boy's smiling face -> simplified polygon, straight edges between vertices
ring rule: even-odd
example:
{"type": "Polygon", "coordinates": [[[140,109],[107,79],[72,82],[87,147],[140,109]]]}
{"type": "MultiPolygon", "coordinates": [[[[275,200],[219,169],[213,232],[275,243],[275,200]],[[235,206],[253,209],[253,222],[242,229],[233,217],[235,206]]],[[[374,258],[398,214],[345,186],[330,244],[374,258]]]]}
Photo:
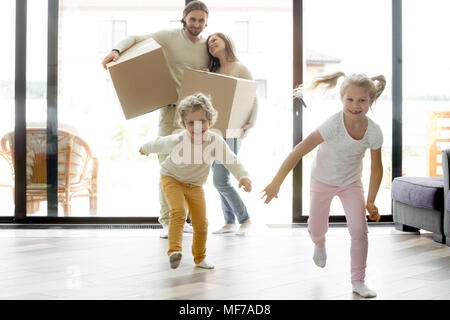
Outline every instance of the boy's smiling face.
{"type": "Polygon", "coordinates": [[[203,110],[194,110],[196,111],[191,110],[191,111],[187,113],[184,119],[184,123],[185,127],[189,133],[191,138],[192,142],[196,141],[203,142],[203,137],[209,128],[210,124],[206,116],[206,112],[203,110]]]}

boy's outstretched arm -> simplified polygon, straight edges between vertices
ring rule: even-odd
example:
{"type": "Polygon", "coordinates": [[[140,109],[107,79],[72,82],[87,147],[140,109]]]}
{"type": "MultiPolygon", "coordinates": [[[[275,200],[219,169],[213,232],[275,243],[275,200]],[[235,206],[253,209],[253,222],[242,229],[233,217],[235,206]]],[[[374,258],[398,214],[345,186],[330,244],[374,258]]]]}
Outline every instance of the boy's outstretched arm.
{"type": "Polygon", "coordinates": [[[300,159],[314,149],[318,145],[324,141],[318,130],[316,130],[310,134],[307,138],[295,146],[294,148],[282,164],[277,173],[270,184],[262,191],[263,195],[260,199],[266,197],[264,203],[269,203],[274,197],[277,198],[280,187],[285,178],[288,174],[296,165],[300,159]]]}
{"type": "Polygon", "coordinates": [[[378,208],[374,204],[376,197],[377,193],[379,189],[383,174],[383,168],[382,161],[381,148],[375,150],[371,149],[371,171],[369,187],[366,205],[366,208],[369,213],[369,219],[374,221],[379,222],[381,217],[378,212],[378,208]]]}
{"type": "Polygon", "coordinates": [[[174,134],[166,136],[159,136],[155,139],[143,144],[139,150],[140,155],[150,155],[151,153],[162,154],[170,154],[178,146],[182,143],[183,136],[177,134],[174,134]]]}

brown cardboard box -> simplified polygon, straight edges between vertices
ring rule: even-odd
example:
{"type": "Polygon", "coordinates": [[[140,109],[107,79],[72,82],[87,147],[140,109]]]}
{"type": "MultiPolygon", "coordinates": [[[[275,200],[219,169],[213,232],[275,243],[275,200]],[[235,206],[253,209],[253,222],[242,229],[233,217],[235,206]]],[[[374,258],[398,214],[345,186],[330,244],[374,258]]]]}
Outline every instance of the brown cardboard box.
{"type": "Polygon", "coordinates": [[[157,109],[163,106],[176,102],[178,97],[175,87],[175,83],[170,74],[168,66],[162,48],[157,42],[150,38],[136,44],[122,53],[116,62],[112,62],[107,65],[115,89],[125,116],[127,120],[144,114],[157,109]]]}
{"type": "Polygon", "coordinates": [[[184,72],[178,99],[177,106],[182,99],[189,95],[200,92],[210,96],[212,104],[218,112],[218,117],[216,123],[211,129],[219,129],[224,138],[239,138],[242,134],[241,129],[247,122],[250,116],[253,106],[256,93],[256,82],[248,80],[209,72],[187,69],[184,72]]]}

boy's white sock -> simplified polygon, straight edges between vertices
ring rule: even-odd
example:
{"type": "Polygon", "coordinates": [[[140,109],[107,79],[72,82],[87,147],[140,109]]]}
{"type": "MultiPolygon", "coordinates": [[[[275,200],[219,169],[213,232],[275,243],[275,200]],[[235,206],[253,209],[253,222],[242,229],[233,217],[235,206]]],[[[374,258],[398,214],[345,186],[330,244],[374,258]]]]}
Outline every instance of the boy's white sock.
{"type": "Polygon", "coordinates": [[[182,252],[172,252],[169,256],[169,262],[172,269],[176,269],[179,265],[182,257],[182,252]]]}
{"type": "Polygon", "coordinates": [[[196,264],[196,266],[201,268],[208,269],[213,269],[216,267],[211,263],[209,262],[205,259],[200,262],[201,263],[196,264]]]}
{"type": "Polygon", "coordinates": [[[318,267],[324,268],[326,264],[326,262],[327,256],[325,247],[319,247],[316,245],[315,244],[313,260],[318,267]]]}
{"type": "Polygon", "coordinates": [[[365,298],[369,298],[376,297],[377,295],[377,293],[369,288],[363,283],[356,283],[352,285],[353,289],[353,293],[354,292],[365,298]]]}

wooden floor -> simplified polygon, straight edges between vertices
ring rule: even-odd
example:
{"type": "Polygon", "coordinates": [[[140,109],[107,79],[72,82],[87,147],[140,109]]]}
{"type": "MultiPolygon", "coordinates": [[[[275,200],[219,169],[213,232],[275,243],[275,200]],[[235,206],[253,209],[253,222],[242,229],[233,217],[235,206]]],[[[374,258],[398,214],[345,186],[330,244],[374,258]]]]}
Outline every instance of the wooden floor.
{"type": "MultiPolygon", "coordinates": [[[[252,234],[244,238],[231,235],[208,235],[208,259],[216,264],[216,270],[205,270],[194,267],[190,250],[192,236],[185,236],[183,261],[177,270],[170,270],[167,255],[167,240],[159,239],[159,229],[60,229],[28,230],[0,229],[0,299],[229,299],[327,299],[348,300],[361,298],[351,292],[349,265],[349,236],[346,228],[330,228],[327,240],[328,262],[324,269],[317,268],[312,261],[313,246],[305,228],[278,228],[262,225],[255,228],[252,234]]],[[[378,293],[377,299],[450,299],[450,247],[434,242],[430,234],[406,234],[396,231],[390,227],[369,227],[369,253],[366,283],[378,293]]]]}

